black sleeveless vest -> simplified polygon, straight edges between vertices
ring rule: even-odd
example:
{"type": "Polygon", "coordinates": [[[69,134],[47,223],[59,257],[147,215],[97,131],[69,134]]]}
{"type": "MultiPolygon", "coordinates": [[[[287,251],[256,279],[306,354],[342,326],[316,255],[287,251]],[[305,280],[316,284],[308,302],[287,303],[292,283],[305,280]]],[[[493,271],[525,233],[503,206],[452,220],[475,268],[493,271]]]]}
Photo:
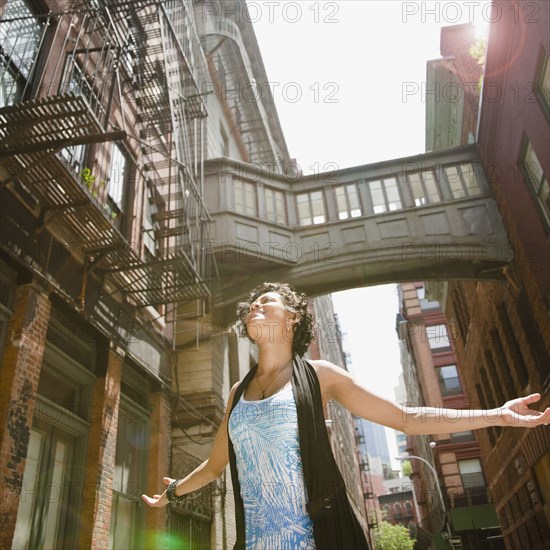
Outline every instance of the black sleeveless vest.
{"type": "MultiPolygon", "coordinates": [[[[334,458],[327,433],[323,411],[320,386],[314,368],[301,357],[295,354],[292,381],[292,386],[296,402],[300,448],[304,478],[308,496],[307,511],[313,522],[315,544],[317,550],[368,550],[369,546],[364,533],[354,513],[348,500],[344,481],[334,458]]],[[[237,539],[233,550],[245,550],[245,529],[244,508],[240,490],[235,453],[228,433],[229,449],[229,457],[235,504],[237,539]]],[[[257,369],[257,365],[250,370],[236,390],[230,414],[253,377],[257,369]]]]}

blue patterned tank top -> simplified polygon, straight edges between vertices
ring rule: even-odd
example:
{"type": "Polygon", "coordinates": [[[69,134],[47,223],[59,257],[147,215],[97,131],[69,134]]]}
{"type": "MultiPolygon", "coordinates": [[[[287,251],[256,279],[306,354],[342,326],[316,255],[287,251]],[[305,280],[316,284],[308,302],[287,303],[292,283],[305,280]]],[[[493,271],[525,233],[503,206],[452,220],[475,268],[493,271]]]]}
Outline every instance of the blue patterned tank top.
{"type": "Polygon", "coordinates": [[[307,495],[304,480],[299,446],[297,414],[292,387],[290,383],[282,391],[261,401],[246,401],[243,395],[233,410],[229,420],[229,435],[234,446],[238,475],[244,507],[246,543],[247,550],[310,550],[315,548],[312,522],[306,510],[307,495]]]}

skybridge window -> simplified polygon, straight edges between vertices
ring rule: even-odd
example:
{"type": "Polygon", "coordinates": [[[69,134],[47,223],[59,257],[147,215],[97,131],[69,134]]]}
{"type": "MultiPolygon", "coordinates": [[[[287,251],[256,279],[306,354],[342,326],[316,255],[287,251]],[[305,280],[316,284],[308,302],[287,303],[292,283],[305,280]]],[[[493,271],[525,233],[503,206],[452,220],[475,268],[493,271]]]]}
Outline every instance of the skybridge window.
{"type": "Polygon", "coordinates": [[[285,196],[283,192],[266,186],[265,193],[266,219],[271,222],[281,224],[287,224],[286,207],[285,196]]]}
{"type": "Polygon", "coordinates": [[[397,180],[395,177],[391,177],[380,180],[375,180],[368,182],[368,186],[371,196],[374,213],[381,213],[398,210],[402,208],[402,203],[399,191],[397,180]]]}
{"type": "Polygon", "coordinates": [[[433,171],[431,170],[415,173],[407,175],[412,197],[413,197],[415,206],[421,206],[436,203],[441,201],[441,197],[437,182],[433,171]]]}
{"type": "Polygon", "coordinates": [[[479,180],[474,167],[470,162],[458,165],[450,165],[445,167],[445,172],[452,196],[455,199],[480,195],[482,191],[479,180]]]}
{"type": "Polygon", "coordinates": [[[335,192],[338,209],[338,215],[340,220],[343,220],[361,216],[362,212],[360,204],[359,196],[356,184],[347,185],[335,187],[335,192]]]}
{"type": "Polygon", "coordinates": [[[322,191],[314,191],[312,192],[299,194],[296,196],[299,221],[300,226],[312,225],[326,222],[326,217],[323,193],[322,191]]]}
{"type": "Polygon", "coordinates": [[[257,216],[256,193],[254,184],[236,179],[234,181],[234,204],[236,212],[253,217],[257,216]]]}

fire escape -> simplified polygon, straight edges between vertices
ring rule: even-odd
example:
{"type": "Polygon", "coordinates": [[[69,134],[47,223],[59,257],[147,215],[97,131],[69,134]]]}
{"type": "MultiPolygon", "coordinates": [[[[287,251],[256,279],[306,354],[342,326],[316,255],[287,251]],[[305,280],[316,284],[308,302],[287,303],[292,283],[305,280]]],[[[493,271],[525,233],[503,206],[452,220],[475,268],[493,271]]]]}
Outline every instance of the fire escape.
{"type": "MultiPolygon", "coordinates": [[[[257,83],[239,25],[229,17],[210,13],[204,7],[199,32],[206,53],[211,64],[211,73],[215,73],[218,96],[222,103],[226,103],[239,135],[242,139],[247,156],[247,160],[257,166],[273,170],[278,173],[283,172],[284,156],[279,147],[269,123],[269,117],[263,101],[272,101],[269,83],[257,83]]],[[[225,9],[222,1],[220,11],[225,9]]],[[[229,2],[224,5],[229,10],[229,2]]]]}
{"type": "Polygon", "coordinates": [[[359,450],[360,460],[359,464],[363,486],[363,496],[366,510],[368,531],[370,536],[378,530],[378,512],[377,497],[374,492],[371,477],[371,470],[368,456],[365,445],[365,437],[362,426],[356,420],[355,425],[355,439],[359,450]]]}
{"type": "MultiPolygon", "coordinates": [[[[196,310],[203,310],[210,294],[209,283],[216,278],[216,265],[207,247],[209,218],[202,199],[202,149],[206,110],[200,90],[207,68],[185,2],[94,0],[70,3],[70,12],[33,14],[21,0],[9,0],[0,21],[0,187],[7,187],[25,206],[84,265],[80,296],[80,308],[85,308],[87,279],[92,271],[101,279],[103,293],[135,308],[168,304],[196,304],[196,310]],[[117,197],[109,175],[113,168],[112,141],[124,152],[124,193],[117,197]],[[132,194],[133,212],[121,212],[118,203],[132,194]]],[[[21,258],[24,250],[3,238],[3,252],[21,258]]],[[[52,281],[47,260],[40,266],[33,266],[52,281]]]]}

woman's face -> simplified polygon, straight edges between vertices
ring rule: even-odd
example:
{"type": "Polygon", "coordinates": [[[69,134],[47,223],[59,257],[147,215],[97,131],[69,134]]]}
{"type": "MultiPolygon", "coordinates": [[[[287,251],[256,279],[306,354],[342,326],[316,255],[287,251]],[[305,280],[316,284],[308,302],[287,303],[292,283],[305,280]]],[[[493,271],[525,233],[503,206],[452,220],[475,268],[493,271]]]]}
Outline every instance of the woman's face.
{"type": "Polygon", "coordinates": [[[286,309],[282,296],[279,293],[271,291],[261,295],[250,305],[249,312],[245,319],[248,334],[252,340],[258,343],[264,341],[268,341],[280,334],[287,337],[291,336],[293,332],[292,328],[296,321],[297,315],[286,309]]]}

